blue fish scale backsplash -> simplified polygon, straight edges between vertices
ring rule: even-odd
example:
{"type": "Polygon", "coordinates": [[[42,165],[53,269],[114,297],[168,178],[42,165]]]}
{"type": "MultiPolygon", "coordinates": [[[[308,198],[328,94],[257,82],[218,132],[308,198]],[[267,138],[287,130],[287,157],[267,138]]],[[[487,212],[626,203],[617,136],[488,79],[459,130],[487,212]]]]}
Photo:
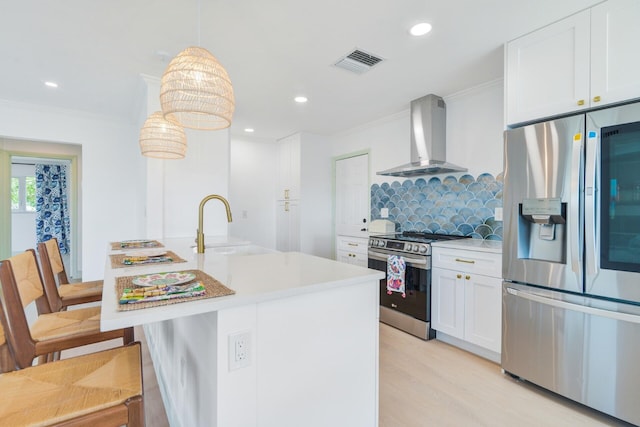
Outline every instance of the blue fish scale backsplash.
{"type": "Polygon", "coordinates": [[[452,175],[442,179],[435,177],[430,178],[407,179],[401,183],[397,181],[389,183],[375,184],[371,185],[371,219],[381,219],[381,208],[387,208],[389,212],[388,219],[396,223],[400,231],[421,231],[442,234],[470,236],[477,239],[502,240],[502,221],[496,221],[494,216],[495,208],[502,207],[503,173],[495,177],[488,173],[483,173],[476,178],[466,173],[458,179],[452,175]]]}

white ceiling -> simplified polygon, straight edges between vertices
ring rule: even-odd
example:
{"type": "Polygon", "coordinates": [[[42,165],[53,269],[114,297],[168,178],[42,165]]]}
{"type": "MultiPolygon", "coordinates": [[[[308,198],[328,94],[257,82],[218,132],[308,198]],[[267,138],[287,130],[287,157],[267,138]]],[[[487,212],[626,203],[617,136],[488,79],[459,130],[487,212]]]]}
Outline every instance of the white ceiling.
{"type": "Polygon", "coordinates": [[[411,100],[429,93],[445,96],[503,76],[503,43],[597,3],[601,0],[245,0],[68,0],[52,1],[30,0],[0,0],[0,99],[80,110],[135,122],[140,99],[141,74],[160,77],[171,58],[187,46],[199,45],[209,50],[226,67],[234,86],[237,105],[231,132],[239,135],[246,126],[255,128],[254,136],[280,138],[298,131],[331,134],[407,109],[411,100]],[[359,75],[331,66],[354,47],[379,56],[385,60],[366,73],[359,75]],[[411,25],[421,21],[431,22],[434,30],[426,36],[412,39],[406,32],[411,25]],[[292,98],[300,93],[310,98],[306,105],[295,104],[292,98]],[[47,79],[60,84],[56,91],[42,85],[47,79]],[[169,57],[164,59],[157,52],[166,52],[169,57]]]}

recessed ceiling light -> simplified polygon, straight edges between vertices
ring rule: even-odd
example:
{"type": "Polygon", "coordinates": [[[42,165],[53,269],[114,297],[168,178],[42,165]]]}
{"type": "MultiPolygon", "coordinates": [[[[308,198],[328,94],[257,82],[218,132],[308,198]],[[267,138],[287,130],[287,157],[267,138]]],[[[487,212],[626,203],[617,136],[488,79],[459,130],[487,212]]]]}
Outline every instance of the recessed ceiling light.
{"type": "Polygon", "coordinates": [[[432,28],[431,24],[427,23],[421,23],[414,25],[410,30],[410,34],[414,36],[420,36],[424,35],[428,33],[432,30],[432,28]]]}
{"type": "Polygon", "coordinates": [[[50,81],[45,81],[44,84],[48,87],[54,88],[58,88],[58,84],[54,82],[50,81]]]}
{"type": "Polygon", "coordinates": [[[253,133],[254,131],[254,129],[252,128],[245,128],[244,131],[248,133],[253,133]]]}
{"type": "Polygon", "coordinates": [[[305,103],[309,100],[304,96],[296,96],[294,99],[295,102],[300,103],[305,103]]]}

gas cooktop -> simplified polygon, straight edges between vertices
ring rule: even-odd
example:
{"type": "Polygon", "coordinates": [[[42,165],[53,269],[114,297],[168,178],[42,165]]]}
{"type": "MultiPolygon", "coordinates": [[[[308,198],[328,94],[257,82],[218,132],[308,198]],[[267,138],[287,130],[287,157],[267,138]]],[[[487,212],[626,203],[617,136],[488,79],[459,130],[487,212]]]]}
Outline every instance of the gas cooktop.
{"type": "Polygon", "coordinates": [[[391,251],[399,253],[408,253],[427,256],[431,254],[431,250],[430,243],[437,241],[468,238],[470,236],[462,236],[411,231],[405,231],[405,232],[382,235],[371,236],[369,240],[369,252],[374,251],[377,249],[384,249],[388,253],[391,251]]]}
{"type": "Polygon", "coordinates": [[[470,236],[465,236],[442,234],[438,234],[425,232],[413,231],[406,231],[402,232],[375,236],[376,238],[381,239],[389,239],[403,241],[422,243],[430,243],[435,241],[450,240],[460,239],[464,238],[468,238],[470,236]]]}

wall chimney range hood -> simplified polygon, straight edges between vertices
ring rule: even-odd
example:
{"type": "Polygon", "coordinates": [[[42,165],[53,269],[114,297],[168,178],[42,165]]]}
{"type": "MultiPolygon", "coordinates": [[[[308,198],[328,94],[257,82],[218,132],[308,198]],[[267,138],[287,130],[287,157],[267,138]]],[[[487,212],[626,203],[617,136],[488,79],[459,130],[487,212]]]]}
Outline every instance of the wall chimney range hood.
{"type": "Polygon", "coordinates": [[[406,164],[376,173],[379,175],[409,177],[467,171],[467,169],[446,162],[446,108],[443,98],[430,94],[412,101],[410,105],[411,135],[411,162],[406,164]]]}

